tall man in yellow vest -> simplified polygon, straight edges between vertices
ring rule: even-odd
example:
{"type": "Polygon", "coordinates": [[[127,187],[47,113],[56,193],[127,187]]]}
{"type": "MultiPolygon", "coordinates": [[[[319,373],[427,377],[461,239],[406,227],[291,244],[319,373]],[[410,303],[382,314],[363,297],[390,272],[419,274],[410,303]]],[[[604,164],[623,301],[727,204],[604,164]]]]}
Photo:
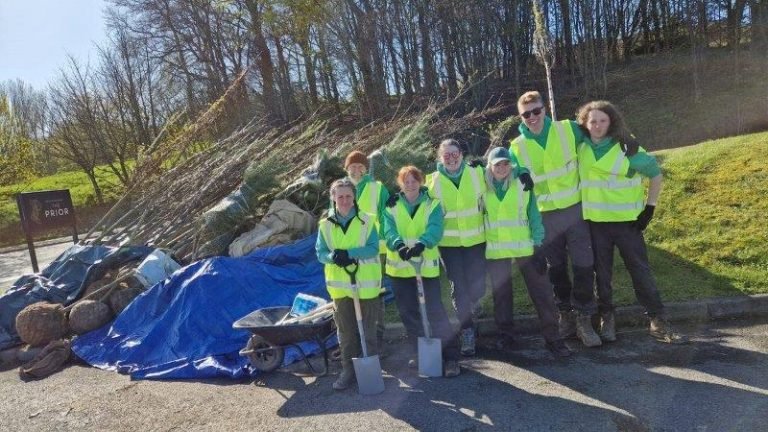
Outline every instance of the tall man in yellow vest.
{"type": "Polygon", "coordinates": [[[577,145],[583,138],[583,133],[574,121],[553,121],[547,116],[543,99],[538,91],[528,91],[518,99],[517,108],[523,122],[519,127],[521,135],[512,141],[510,148],[522,165],[528,168],[535,185],[534,189],[545,230],[545,237],[542,251],[550,262],[549,274],[560,313],[559,326],[562,337],[577,336],[585,346],[592,347],[602,345],[601,339],[592,327],[591,318],[597,311],[594,293],[594,261],[588,224],[583,220],[577,160],[577,145]],[[570,279],[567,266],[569,256],[572,264],[573,284],[570,279]]]}

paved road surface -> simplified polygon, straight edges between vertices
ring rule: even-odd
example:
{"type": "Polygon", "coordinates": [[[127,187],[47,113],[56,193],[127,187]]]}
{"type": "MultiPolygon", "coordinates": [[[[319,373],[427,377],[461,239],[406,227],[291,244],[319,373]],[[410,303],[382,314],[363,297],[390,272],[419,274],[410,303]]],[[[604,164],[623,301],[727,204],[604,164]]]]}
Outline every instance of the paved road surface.
{"type": "MultiPolygon", "coordinates": [[[[19,248],[19,249],[0,254],[0,292],[4,292],[19,276],[33,272],[28,250],[19,248]]],[[[73,244],[70,240],[65,242],[51,245],[39,246],[35,248],[39,269],[42,269],[73,244]]]]}
{"type": "Polygon", "coordinates": [[[768,322],[727,321],[683,327],[695,340],[688,346],[666,346],[653,341],[640,329],[620,331],[619,342],[597,349],[584,349],[570,360],[553,360],[543,349],[543,341],[535,337],[522,338],[517,350],[504,353],[481,348],[479,359],[462,361],[463,375],[453,379],[421,379],[405,366],[406,358],[399,343],[387,347],[395,353],[382,360],[387,390],[381,395],[364,397],[351,390],[339,393],[330,389],[337,370],[334,365],[333,376],[316,379],[295,374],[304,370],[299,364],[286,371],[276,371],[253,381],[131,381],[128,377],[83,366],[73,366],[40,382],[21,383],[13,370],[0,372],[0,429],[12,431],[160,430],[355,431],[429,430],[444,431],[518,430],[523,431],[768,431],[768,322]]]}

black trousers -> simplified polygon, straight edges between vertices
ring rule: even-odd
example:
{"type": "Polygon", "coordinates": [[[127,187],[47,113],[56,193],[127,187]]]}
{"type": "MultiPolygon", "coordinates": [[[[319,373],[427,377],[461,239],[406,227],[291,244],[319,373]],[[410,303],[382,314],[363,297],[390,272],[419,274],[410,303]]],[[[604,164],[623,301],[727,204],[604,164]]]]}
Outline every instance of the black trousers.
{"type": "Polygon", "coordinates": [[[549,276],[553,286],[558,308],[562,311],[569,311],[574,308],[580,314],[594,314],[597,310],[594,294],[594,261],[589,226],[582,216],[582,207],[580,203],[567,208],[542,212],[542,221],[545,228],[545,238],[543,242],[543,250],[550,265],[549,276]],[[569,257],[572,265],[573,281],[572,284],[568,268],[569,257]]]}
{"type": "MultiPolygon", "coordinates": [[[[448,359],[458,359],[458,352],[456,334],[450,322],[445,308],[441,300],[441,288],[439,278],[423,278],[425,297],[425,305],[431,333],[431,337],[440,338],[442,341],[444,357],[448,359]]],[[[418,296],[416,277],[407,278],[391,277],[392,286],[398,311],[408,335],[410,348],[415,350],[417,338],[424,335],[418,296]]]]}
{"type": "MultiPolygon", "coordinates": [[[[540,274],[532,263],[531,257],[520,257],[515,260],[524,279],[528,293],[536,310],[540,322],[542,335],[548,343],[560,339],[558,331],[557,310],[554,299],[551,285],[545,272],[540,274]]],[[[514,302],[512,278],[511,274],[512,258],[506,259],[487,259],[487,268],[490,278],[493,292],[494,314],[495,321],[500,333],[513,336],[513,306],[514,302]]]]}
{"type": "Polygon", "coordinates": [[[598,306],[601,313],[614,310],[612,280],[613,270],[614,248],[617,248],[630,275],[637,300],[646,310],[647,315],[652,317],[663,315],[664,309],[656,283],[650,268],[645,240],[642,232],[632,226],[630,222],[589,222],[594,253],[597,291],[598,306]]]}

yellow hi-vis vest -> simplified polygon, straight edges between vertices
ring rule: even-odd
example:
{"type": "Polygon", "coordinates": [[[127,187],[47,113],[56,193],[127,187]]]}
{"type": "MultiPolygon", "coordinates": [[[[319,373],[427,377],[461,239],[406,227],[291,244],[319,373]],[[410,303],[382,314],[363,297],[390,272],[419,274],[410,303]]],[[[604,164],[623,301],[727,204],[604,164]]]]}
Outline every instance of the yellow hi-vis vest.
{"type": "Polygon", "coordinates": [[[518,181],[510,179],[510,186],[503,199],[499,200],[494,190],[488,190],[485,200],[486,259],[498,259],[529,256],[533,255],[534,245],[529,227],[527,211],[531,196],[529,192],[523,190],[524,186],[518,181]]]}
{"type": "MultiPolygon", "coordinates": [[[[418,208],[411,218],[407,207],[400,199],[394,207],[387,208],[394,220],[398,234],[407,247],[413,247],[420,237],[426,230],[429,218],[433,211],[440,205],[439,201],[432,199],[426,199],[418,208]]],[[[388,250],[385,271],[389,276],[405,278],[416,276],[415,269],[410,262],[401,260],[397,251],[388,250]]],[[[422,277],[435,278],[439,276],[439,250],[435,247],[424,249],[421,257],[422,261],[421,272],[422,277]]]]}
{"type": "MultiPolygon", "coordinates": [[[[380,233],[380,225],[378,204],[383,186],[380,181],[370,180],[365,185],[364,189],[359,194],[357,201],[359,210],[372,216],[375,229],[380,233]]],[[[379,253],[383,254],[387,252],[385,240],[380,238],[379,249],[379,253]]]]}
{"type": "MultiPolygon", "coordinates": [[[[367,240],[374,228],[370,216],[364,213],[359,213],[357,217],[353,217],[348,226],[346,233],[336,224],[325,218],[320,221],[319,235],[322,235],[330,251],[338,249],[351,249],[365,246],[367,240]]],[[[371,258],[358,260],[358,267],[356,277],[359,298],[364,299],[378,298],[381,285],[381,265],[378,256],[371,258]]],[[[328,292],[333,299],[352,297],[352,289],[351,278],[343,268],[333,263],[329,263],[324,266],[325,278],[328,292]]]]}
{"type": "Polygon", "coordinates": [[[583,219],[598,222],[615,222],[634,221],[644,207],[644,198],[645,194],[641,176],[636,173],[631,177],[626,176],[630,167],[629,161],[617,142],[599,161],[595,159],[594,152],[588,144],[583,145],[579,151],[579,168],[581,179],[583,219]]]}
{"type": "Polygon", "coordinates": [[[578,203],[581,199],[579,191],[579,177],[577,157],[575,149],[575,137],[569,122],[565,121],[553,121],[548,133],[546,147],[542,148],[535,140],[526,138],[522,134],[512,141],[510,148],[524,166],[530,170],[531,177],[535,184],[534,189],[537,199],[538,208],[542,212],[566,208],[578,203]]]}
{"type": "Polygon", "coordinates": [[[458,189],[449,178],[438,171],[429,175],[426,182],[430,195],[440,201],[444,207],[445,212],[443,237],[438,246],[453,247],[468,247],[483,243],[485,239],[482,210],[485,186],[483,182],[483,175],[481,166],[473,168],[468,165],[464,167],[458,189]]]}

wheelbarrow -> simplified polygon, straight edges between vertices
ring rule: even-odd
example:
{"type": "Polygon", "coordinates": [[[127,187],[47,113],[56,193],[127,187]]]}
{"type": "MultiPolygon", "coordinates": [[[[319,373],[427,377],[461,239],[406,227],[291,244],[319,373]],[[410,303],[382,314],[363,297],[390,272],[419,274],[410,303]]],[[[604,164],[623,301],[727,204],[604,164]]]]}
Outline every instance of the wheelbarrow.
{"type": "Polygon", "coordinates": [[[331,315],[325,316],[314,322],[304,323],[276,324],[286,317],[287,313],[291,310],[291,306],[280,306],[259,309],[239,319],[233,324],[233,328],[249,330],[252,334],[245,348],[239,351],[240,356],[246,356],[254,367],[265,372],[270,372],[280,367],[284,359],[285,353],[285,346],[292,346],[298,349],[302,359],[314,375],[319,377],[327,375],[329,366],[327,343],[336,333],[336,327],[331,315]],[[313,341],[318,344],[323,354],[324,368],[320,374],[309,361],[305,352],[298,344],[305,341],[313,341]]]}

